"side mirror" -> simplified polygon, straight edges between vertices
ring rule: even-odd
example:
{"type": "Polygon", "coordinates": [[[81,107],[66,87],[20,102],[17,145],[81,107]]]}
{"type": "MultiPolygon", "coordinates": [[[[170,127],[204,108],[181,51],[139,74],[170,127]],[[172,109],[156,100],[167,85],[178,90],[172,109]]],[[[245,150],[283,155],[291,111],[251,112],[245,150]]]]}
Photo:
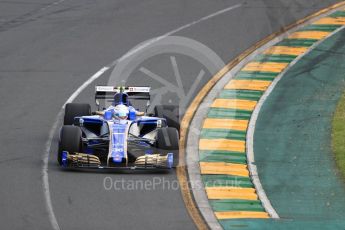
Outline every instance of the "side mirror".
{"type": "Polygon", "coordinates": [[[111,120],[113,115],[112,111],[105,111],[104,114],[104,119],[107,120],[111,120]]]}
{"type": "Polygon", "coordinates": [[[129,118],[128,116],[129,120],[136,120],[136,112],[134,111],[130,111],[129,114],[129,118]]]}

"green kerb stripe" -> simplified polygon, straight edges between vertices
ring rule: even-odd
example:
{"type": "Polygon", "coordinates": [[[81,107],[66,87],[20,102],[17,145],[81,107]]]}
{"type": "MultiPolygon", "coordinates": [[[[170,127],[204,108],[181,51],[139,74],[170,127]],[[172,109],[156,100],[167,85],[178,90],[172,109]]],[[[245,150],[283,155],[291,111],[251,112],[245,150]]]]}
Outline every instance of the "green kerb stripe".
{"type": "Polygon", "coordinates": [[[331,17],[335,18],[338,17],[345,17],[345,11],[338,11],[328,16],[331,17]]]}
{"type": "Polygon", "coordinates": [[[265,211],[260,201],[242,200],[210,200],[211,207],[212,207],[214,211],[265,211]]]}
{"type": "Polygon", "coordinates": [[[274,79],[279,73],[269,72],[257,72],[245,71],[241,71],[236,75],[234,79],[238,79],[253,80],[262,80],[273,81],[274,79]]]}
{"type": "Polygon", "coordinates": [[[200,161],[205,162],[216,162],[235,163],[246,164],[247,162],[246,155],[245,153],[237,152],[226,151],[218,150],[199,150],[199,155],[200,161]]]}
{"type": "Polygon", "coordinates": [[[278,43],[277,45],[279,46],[283,46],[298,47],[309,47],[313,45],[314,43],[318,41],[319,40],[313,39],[284,39],[284,40],[278,43]]]}
{"type": "Polygon", "coordinates": [[[257,55],[254,60],[260,62],[272,62],[285,63],[289,63],[293,61],[297,56],[293,55],[270,55],[260,54],[262,55],[257,55]]]}
{"type": "Polygon", "coordinates": [[[263,93],[262,91],[244,90],[222,90],[219,95],[218,98],[227,99],[238,99],[249,100],[258,101],[261,97],[263,93]]]}
{"type": "Polygon", "coordinates": [[[246,131],[231,130],[221,129],[202,129],[200,136],[201,139],[228,139],[241,140],[245,140],[246,138],[246,131]]]}
{"type": "Polygon", "coordinates": [[[340,25],[311,25],[304,27],[299,31],[319,31],[332,32],[342,26],[340,25]]]}
{"type": "Polygon", "coordinates": [[[253,188],[254,186],[252,183],[250,178],[248,177],[243,177],[227,175],[202,175],[202,180],[206,188],[207,187],[220,187],[218,186],[225,187],[236,187],[249,188],[253,188]]]}
{"type": "Polygon", "coordinates": [[[253,111],[241,110],[232,109],[220,108],[210,108],[208,115],[209,118],[232,119],[236,119],[249,120],[251,116],[252,112],[253,111]]]}

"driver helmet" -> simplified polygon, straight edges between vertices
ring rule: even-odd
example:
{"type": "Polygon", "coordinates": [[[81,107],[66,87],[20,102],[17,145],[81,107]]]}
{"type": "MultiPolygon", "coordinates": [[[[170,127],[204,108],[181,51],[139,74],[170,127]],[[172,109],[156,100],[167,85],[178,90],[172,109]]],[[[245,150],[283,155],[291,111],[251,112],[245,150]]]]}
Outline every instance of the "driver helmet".
{"type": "Polygon", "coordinates": [[[114,99],[113,104],[115,106],[122,104],[129,106],[129,104],[128,95],[125,93],[119,92],[121,93],[117,93],[114,95],[114,99]]]}
{"type": "Polygon", "coordinates": [[[126,120],[128,117],[129,111],[128,107],[122,104],[115,106],[114,113],[115,111],[115,118],[122,120],[126,120]]]}

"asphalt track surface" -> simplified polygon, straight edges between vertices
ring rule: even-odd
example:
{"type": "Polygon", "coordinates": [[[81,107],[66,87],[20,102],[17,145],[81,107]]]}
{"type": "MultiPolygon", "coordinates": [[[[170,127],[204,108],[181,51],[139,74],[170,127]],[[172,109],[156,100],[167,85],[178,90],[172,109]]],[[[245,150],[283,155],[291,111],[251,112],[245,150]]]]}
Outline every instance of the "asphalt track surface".
{"type": "MultiPolygon", "coordinates": [[[[52,229],[46,206],[42,185],[42,157],[52,124],[61,107],[67,99],[78,87],[103,66],[122,56],[134,46],[141,42],[161,35],[225,8],[239,4],[240,7],[192,26],[175,34],[194,39],[206,45],[216,52],[226,62],[232,59],[256,42],[280,28],[338,1],[313,0],[289,1],[266,0],[244,1],[206,1],[202,0],[184,1],[115,1],[82,1],[78,0],[42,1],[0,1],[0,88],[1,122],[0,169],[1,180],[0,185],[1,229],[52,229]]],[[[106,190],[103,184],[105,178],[109,177],[114,181],[147,181],[154,177],[172,182],[176,181],[176,174],[122,174],[71,172],[61,171],[56,164],[57,133],[56,132],[49,160],[49,181],[52,204],[56,218],[61,229],[194,229],[195,227],[187,212],[179,190],[158,188],[154,190],[106,190]]],[[[94,84],[77,97],[77,101],[92,102],[94,88],[94,84]]],[[[162,58],[156,61],[157,72],[163,71],[167,65],[162,58]]],[[[95,84],[105,84],[109,75],[104,74],[95,84]]],[[[183,81],[186,88],[190,87],[191,79],[184,76],[183,81]]],[[[181,67],[188,71],[190,64],[186,60],[181,67]]],[[[198,86],[200,89],[210,76],[206,76],[198,86]]]]}

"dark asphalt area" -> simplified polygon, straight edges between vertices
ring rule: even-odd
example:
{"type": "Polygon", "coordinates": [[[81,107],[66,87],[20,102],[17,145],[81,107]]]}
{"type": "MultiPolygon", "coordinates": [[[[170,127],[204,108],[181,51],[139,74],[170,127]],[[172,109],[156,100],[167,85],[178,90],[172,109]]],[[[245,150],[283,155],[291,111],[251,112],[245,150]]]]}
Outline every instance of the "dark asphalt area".
{"type": "MultiPolygon", "coordinates": [[[[151,0],[144,1],[134,0],[103,1],[79,0],[51,1],[35,0],[19,1],[0,1],[0,90],[1,120],[0,171],[1,178],[0,187],[0,217],[1,229],[51,229],[42,186],[42,159],[49,133],[62,106],[72,93],[92,75],[105,65],[119,58],[136,45],[146,40],[159,36],[225,8],[239,4],[240,7],[194,25],[175,34],[196,40],[206,45],[221,57],[225,64],[256,42],[284,26],[339,1],[323,0],[207,0],[173,1],[151,0]]],[[[60,170],[56,163],[57,133],[55,134],[49,160],[49,181],[52,204],[60,229],[195,229],[194,225],[188,214],[182,199],[180,191],[173,186],[167,187],[162,183],[173,185],[177,179],[175,173],[165,174],[144,174],[126,173],[122,174],[100,173],[68,172],[60,170]],[[126,183],[157,180],[157,187],[149,189],[107,189],[103,182],[110,179],[115,182],[124,180],[126,183]]],[[[106,84],[109,74],[105,74],[79,95],[77,101],[93,103],[94,84],[106,84]]],[[[167,70],[169,63],[163,58],[156,58],[153,66],[157,72],[161,73],[167,70]]],[[[199,67],[187,60],[179,62],[185,73],[195,73],[191,68],[199,67]]],[[[185,88],[189,88],[193,82],[188,74],[181,74],[185,88]]],[[[198,90],[211,76],[207,73],[197,87],[198,90]]]]}

